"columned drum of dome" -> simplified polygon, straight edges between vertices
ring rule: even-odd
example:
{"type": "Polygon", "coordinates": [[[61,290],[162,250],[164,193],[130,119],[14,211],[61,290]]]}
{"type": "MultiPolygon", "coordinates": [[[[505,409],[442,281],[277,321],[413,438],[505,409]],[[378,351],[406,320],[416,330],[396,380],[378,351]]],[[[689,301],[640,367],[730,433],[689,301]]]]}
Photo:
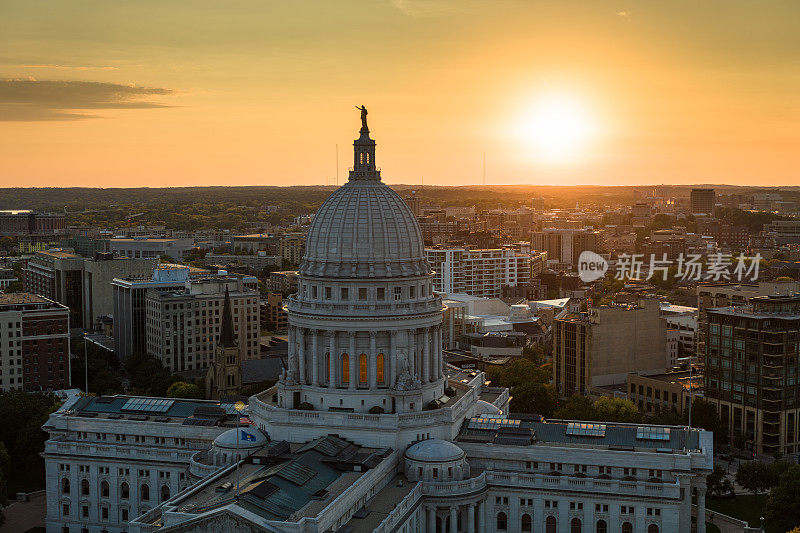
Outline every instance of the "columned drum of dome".
{"type": "Polygon", "coordinates": [[[354,159],[348,182],[332,194],[319,209],[308,232],[306,252],[299,270],[298,292],[288,299],[287,308],[289,327],[289,365],[278,385],[278,404],[280,408],[361,413],[406,413],[434,408],[437,400],[444,395],[441,342],[442,302],[433,292],[431,269],[425,257],[422,235],[415,217],[403,199],[382,181],[375,157],[375,141],[370,138],[365,108],[359,108],[362,112],[362,125],[359,138],[354,141],[354,159]]]}

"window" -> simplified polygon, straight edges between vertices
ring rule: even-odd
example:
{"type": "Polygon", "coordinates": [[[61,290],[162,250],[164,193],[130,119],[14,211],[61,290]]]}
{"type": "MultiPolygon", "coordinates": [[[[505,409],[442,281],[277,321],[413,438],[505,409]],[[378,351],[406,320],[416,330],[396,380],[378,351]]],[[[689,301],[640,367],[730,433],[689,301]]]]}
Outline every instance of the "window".
{"type": "Polygon", "coordinates": [[[359,300],[367,300],[367,288],[363,287],[359,288],[358,296],[359,300]]]}
{"type": "Polygon", "coordinates": [[[603,520],[599,520],[596,525],[596,533],[607,533],[608,529],[607,527],[607,523],[603,520]]]}
{"type": "Polygon", "coordinates": [[[633,527],[631,523],[629,522],[624,522],[621,529],[622,533],[633,533],[633,527]]]}
{"type": "Polygon", "coordinates": [[[557,533],[557,521],[555,517],[551,515],[547,517],[546,522],[546,533],[557,533]]]}
{"type": "Polygon", "coordinates": [[[368,377],[367,366],[367,355],[362,353],[359,357],[359,384],[366,385],[368,377]]]}
{"type": "Polygon", "coordinates": [[[571,533],[581,533],[582,531],[582,524],[580,519],[576,517],[572,519],[571,523],[570,528],[571,533]]]}
{"type": "Polygon", "coordinates": [[[130,492],[129,485],[126,481],[121,484],[121,489],[120,491],[122,500],[123,499],[128,499],[129,497],[130,492]]]}
{"type": "Polygon", "coordinates": [[[87,505],[82,505],[81,510],[82,508],[82,517],[84,518],[88,518],[89,516],[89,506],[87,505]]]}
{"type": "Polygon", "coordinates": [[[62,481],[62,494],[70,494],[71,489],[70,487],[70,483],[69,479],[65,478],[62,481]]]}
{"type": "Polygon", "coordinates": [[[385,357],[383,353],[379,353],[377,357],[377,383],[381,384],[385,384],[385,380],[384,373],[385,357]]]}
{"type": "Polygon", "coordinates": [[[90,493],[90,487],[89,482],[86,478],[81,481],[81,494],[87,497],[90,493]]]}
{"type": "Polygon", "coordinates": [[[381,287],[377,289],[377,300],[382,301],[386,299],[385,296],[385,288],[381,287]]]}
{"type": "Polygon", "coordinates": [[[141,486],[140,491],[140,499],[143,501],[149,501],[150,497],[149,489],[149,485],[145,483],[141,486]]]}
{"type": "Polygon", "coordinates": [[[341,366],[342,368],[341,373],[341,384],[345,385],[349,383],[350,376],[349,361],[349,357],[347,353],[342,354],[341,361],[341,366]]]}
{"type": "Polygon", "coordinates": [[[521,522],[521,530],[524,532],[532,532],[532,519],[531,515],[526,513],[522,515],[521,522]]]}
{"type": "Polygon", "coordinates": [[[659,533],[659,529],[658,525],[655,524],[651,524],[648,526],[647,533],[659,533]]]}
{"type": "Polygon", "coordinates": [[[128,520],[128,509],[124,509],[124,507],[121,511],[121,513],[122,521],[127,522],[128,520]]]}
{"type": "Polygon", "coordinates": [[[395,287],[394,288],[394,300],[400,300],[402,296],[402,287],[398,286],[397,286],[395,287]]]}
{"type": "Polygon", "coordinates": [[[108,507],[102,507],[101,510],[101,518],[104,520],[108,520],[109,515],[109,511],[108,507]]]}
{"type": "Polygon", "coordinates": [[[103,480],[101,483],[101,496],[106,498],[109,497],[109,485],[107,481],[103,480]]]}
{"type": "Polygon", "coordinates": [[[330,300],[332,297],[332,291],[331,287],[325,287],[325,299],[330,300]]]}
{"type": "Polygon", "coordinates": [[[67,516],[69,516],[70,512],[70,506],[68,503],[64,503],[63,505],[62,503],[62,515],[66,517],[67,516]]]}
{"type": "Polygon", "coordinates": [[[344,301],[349,300],[349,289],[345,287],[342,287],[341,290],[341,297],[340,299],[344,301]]]}
{"type": "Polygon", "coordinates": [[[508,521],[506,513],[500,511],[497,515],[496,523],[497,521],[496,529],[499,531],[506,531],[508,527],[508,521]]]}
{"type": "Polygon", "coordinates": [[[162,503],[168,500],[169,500],[170,494],[170,490],[168,486],[164,485],[161,489],[161,501],[162,503]]]}

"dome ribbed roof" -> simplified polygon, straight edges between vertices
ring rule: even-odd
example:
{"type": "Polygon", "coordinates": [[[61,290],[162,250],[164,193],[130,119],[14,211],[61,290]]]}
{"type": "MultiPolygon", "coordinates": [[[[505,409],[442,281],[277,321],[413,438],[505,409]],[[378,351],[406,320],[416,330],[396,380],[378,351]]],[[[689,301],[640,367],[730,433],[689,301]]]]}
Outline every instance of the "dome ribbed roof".
{"type": "Polygon", "coordinates": [[[258,448],[265,446],[268,442],[268,438],[258,429],[254,427],[239,427],[238,442],[237,441],[237,427],[224,432],[215,438],[213,445],[218,448],[234,449],[238,447],[239,449],[258,448]]]}
{"type": "Polygon", "coordinates": [[[416,219],[405,201],[392,189],[378,180],[352,180],[337,190],[325,201],[315,216],[308,233],[305,255],[299,272],[307,276],[341,278],[399,277],[428,275],[430,267],[425,257],[422,235],[416,219]]]}
{"type": "Polygon", "coordinates": [[[451,442],[435,438],[421,441],[407,448],[405,455],[407,458],[418,461],[433,462],[441,462],[454,461],[463,458],[465,454],[463,450],[455,444],[451,442]]]}

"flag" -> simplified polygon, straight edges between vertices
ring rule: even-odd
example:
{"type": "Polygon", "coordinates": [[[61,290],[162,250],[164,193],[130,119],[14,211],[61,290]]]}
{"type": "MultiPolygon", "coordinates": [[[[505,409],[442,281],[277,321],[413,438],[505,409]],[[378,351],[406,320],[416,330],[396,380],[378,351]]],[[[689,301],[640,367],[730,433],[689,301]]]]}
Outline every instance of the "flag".
{"type": "Polygon", "coordinates": [[[243,430],[241,430],[241,440],[247,442],[255,442],[256,440],[256,436],[243,430]]]}
{"type": "Polygon", "coordinates": [[[241,424],[248,425],[254,425],[253,421],[251,420],[247,417],[241,417],[239,420],[240,425],[241,424]]]}

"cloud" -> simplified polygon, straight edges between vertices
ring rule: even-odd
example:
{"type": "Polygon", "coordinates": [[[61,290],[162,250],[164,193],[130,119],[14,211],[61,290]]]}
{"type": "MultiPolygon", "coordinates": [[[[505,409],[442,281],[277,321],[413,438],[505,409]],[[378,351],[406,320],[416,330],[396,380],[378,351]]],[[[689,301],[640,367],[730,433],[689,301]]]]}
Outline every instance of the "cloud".
{"type": "Polygon", "coordinates": [[[26,64],[21,66],[24,68],[35,69],[46,69],[67,70],[90,71],[101,71],[118,70],[118,67],[108,66],[75,66],[69,65],[47,64],[26,64]]]}
{"type": "Polygon", "coordinates": [[[633,13],[630,11],[620,11],[616,13],[616,15],[627,20],[630,20],[630,15],[633,13]]]}
{"type": "Polygon", "coordinates": [[[174,91],[166,88],[148,87],[103,82],[40,80],[31,77],[27,79],[0,79],[0,121],[59,121],[98,118],[96,114],[81,112],[83,110],[120,109],[148,109],[170,107],[169,105],[152,100],[153,97],[173,95],[174,91]]]}
{"type": "Polygon", "coordinates": [[[416,18],[421,18],[445,15],[463,11],[465,11],[465,0],[458,2],[450,0],[390,0],[393,6],[407,15],[416,18]]]}

